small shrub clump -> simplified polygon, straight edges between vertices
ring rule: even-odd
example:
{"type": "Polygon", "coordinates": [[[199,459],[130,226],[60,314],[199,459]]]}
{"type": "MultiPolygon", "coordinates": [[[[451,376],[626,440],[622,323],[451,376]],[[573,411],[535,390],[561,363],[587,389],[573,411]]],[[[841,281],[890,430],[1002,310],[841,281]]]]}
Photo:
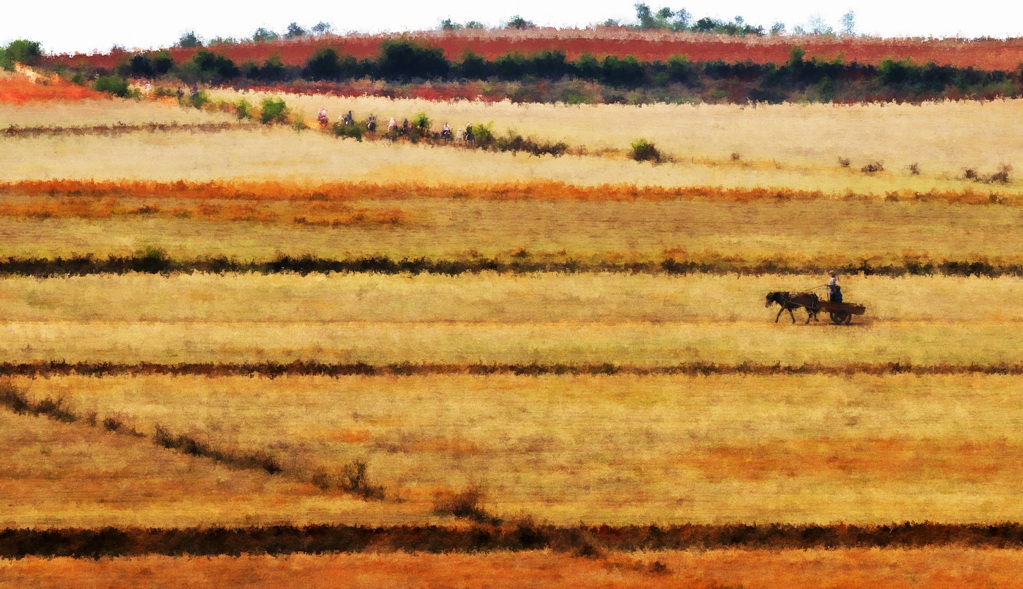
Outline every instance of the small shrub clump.
{"type": "Polygon", "coordinates": [[[634,141],[631,145],[631,150],[630,157],[637,162],[650,161],[658,164],[662,159],[662,155],[655,145],[645,139],[641,138],[634,141]]]}
{"type": "Polygon", "coordinates": [[[473,134],[475,145],[481,148],[486,148],[492,146],[496,139],[493,130],[493,122],[482,124],[471,125],[471,130],[473,134]]]}
{"type": "Polygon", "coordinates": [[[1011,182],[1011,174],[1013,167],[1008,164],[1001,164],[998,171],[988,175],[979,173],[977,169],[973,168],[967,168],[964,170],[963,179],[969,180],[986,184],[995,183],[1007,184],[1011,182]]]}
{"type": "Polygon", "coordinates": [[[311,481],[314,485],[323,490],[340,490],[346,493],[356,495],[368,500],[383,500],[385,496],[384,486],[371,484],[367,472],[367,463],[362,460],[356,460],[344,465],[339,474],[333,474],[321,469],[313,474],[311,481]]]}
{"type": "Polygon", "coordinates": [[[999,168],[999,170],[987,178],[987,182],[991,183],[992,182],[1006,184],[1011,181],[1010,175],[1013,169],[1011,165],[1007,164],[1002,164],[999,168]]]}
{"type": "Polygon", "coordinates": [[[459,518],[468,519],[475,522],[488,525],[499,525],[503,521],[491,515],[484,510],[480,504],[483,498],[484,494],[481,488],[474,485],[460,491],[438,496],[435,506],[435,513],[442,515],[452,515],[459,518]]]}
{"type": "Polygon", "coordinates": [[[861,169],[862,172],[870,174],[884,171],[884,167],[883,162],[879,161],[873,161],[863,166],[861,169]]]}
{"type": "Polygon", "coordinates": [[[239,120],[253,119],[253,105],[243,98],[238,100],[235,106],[235,111],[239,120]]]}
{"type": "Polygon", "coordinates": [[[117,97],[126,98],[131,96],[132,94],[127,81],[125,79],[115,76],[99,76],[92,84],[93,89],[100,92],[105,92],[117,97]]]}
{"type": "Polygon", "coordinates": [[[286,124],[290,111],[283,99],[273,97],[269,97],[262,100],[259,118],[261,123],[268,125],[273,124],[286,124]]]}
{"type": "Polygon", "coordinates": [[[538,156],[543,155],[551,155],[556,157],[564,154],[569,148],[568,144],[564,142],[544,142],[531,138],[526,138],[519,134],[510,132],[504,137],[500,138],[495,141],[494,146],[498,151],[525,152],[538,156]]]}
{"type": "Polygon", "coordinates": [[[353,138],[360,142],[363,140],[363,131],[360,125],[346,125],[340,122],[334,122],[331,128],[335,136],[339,138],[353,138]]]}

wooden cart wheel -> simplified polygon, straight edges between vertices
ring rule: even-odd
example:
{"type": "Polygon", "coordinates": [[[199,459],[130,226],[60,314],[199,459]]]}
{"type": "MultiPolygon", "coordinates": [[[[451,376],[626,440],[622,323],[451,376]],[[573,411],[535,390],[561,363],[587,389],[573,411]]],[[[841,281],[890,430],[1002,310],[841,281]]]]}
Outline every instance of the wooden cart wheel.
{"type": "Polygon", "coordinates": [[[833,323],[837,325],[846,324],[851,323],[852,313],[846,310],[838,310],[830,312],[830,317],[833,323]]]}

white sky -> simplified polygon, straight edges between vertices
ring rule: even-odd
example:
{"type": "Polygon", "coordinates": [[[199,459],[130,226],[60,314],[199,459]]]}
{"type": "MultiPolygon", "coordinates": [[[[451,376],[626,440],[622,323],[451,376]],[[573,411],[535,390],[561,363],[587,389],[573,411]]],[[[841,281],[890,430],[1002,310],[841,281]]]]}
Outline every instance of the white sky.
{"type": "MultiPolygon", "coordinates": [[[[227,2],[220,0],[51,0],[37,4],[24,0],[4,0],[0,16],[0,44],[22,37],[41,42],[45,52],[83,52],[106,51],[116,44],[130,49],[172,46],[188,29],[205,39],[217,36],[249,37],[260,26],[282,33],[292,20],[307,29],[321,20],[333,24],[335,32],[404,31],[434,29],[444,17],[459,22],[477,20],[489,26],[500,25],[516,14],[543,26],[586,26],[614,18],[626,23],[635,21],[634,0],[590,0],[585,2],[540,0],[519,0],[511,3],[470,0],[413,1],[405,0],[378,0],[366,3],[343,0],[247,0],[227,2]]],[[[1023,37],[1023,3],[1000,0],[974,0],[968,3],[922,2],[899,0],[862,0],[857,2],[796,0],[696,0],[667,2],[654,0],[646,2],[654,11],[663,6],[686,9],[697,18],[705,16],[728,20],[740,15],[750,24],[768,27],[779,20],[791,31],[796,25],[806,25],[815,14],[838,31],[842,14],[854,11],[856,33],[886,36],[981,37],[1023,37]]]]}

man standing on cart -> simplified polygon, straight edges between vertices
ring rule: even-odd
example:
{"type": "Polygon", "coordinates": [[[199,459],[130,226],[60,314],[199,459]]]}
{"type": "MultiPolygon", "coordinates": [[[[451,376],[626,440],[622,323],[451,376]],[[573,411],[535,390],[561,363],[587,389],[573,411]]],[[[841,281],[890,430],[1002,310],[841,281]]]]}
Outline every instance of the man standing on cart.
{"type": "Polygon", "coordinates": [[[829,272],[830,279],[826,285],[828,289],[829,297],[829,302],[841,303],[843,299],[842,298],[841,288],[838,284],[838,279],[837,274],[834,270],[829,272]]]}

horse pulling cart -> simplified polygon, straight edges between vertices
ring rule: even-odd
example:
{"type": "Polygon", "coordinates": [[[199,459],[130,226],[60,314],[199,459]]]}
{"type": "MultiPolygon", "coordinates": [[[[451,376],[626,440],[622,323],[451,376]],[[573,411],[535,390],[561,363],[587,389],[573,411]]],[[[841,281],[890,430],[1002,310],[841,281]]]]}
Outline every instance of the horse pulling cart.
{"type": "Polygon", "coordinates": [[[808,314],[806,324],[812,319],[816,321],[818,313],[824,312],[829,314],[832,323],[839,325],[847,325],[851,323],[853,315],[862,315],[867,310],[865,306],[852,303],[836,302],[821,300],[819,296],[813,293],[772,292],[767,294],[765,307],[770,307],[773,303],[782,306],[776,317],[776,323],[783,312],[788,311],[793,323],[795,323],[793,310],[797,308],[804,308],[808,314]]]}

